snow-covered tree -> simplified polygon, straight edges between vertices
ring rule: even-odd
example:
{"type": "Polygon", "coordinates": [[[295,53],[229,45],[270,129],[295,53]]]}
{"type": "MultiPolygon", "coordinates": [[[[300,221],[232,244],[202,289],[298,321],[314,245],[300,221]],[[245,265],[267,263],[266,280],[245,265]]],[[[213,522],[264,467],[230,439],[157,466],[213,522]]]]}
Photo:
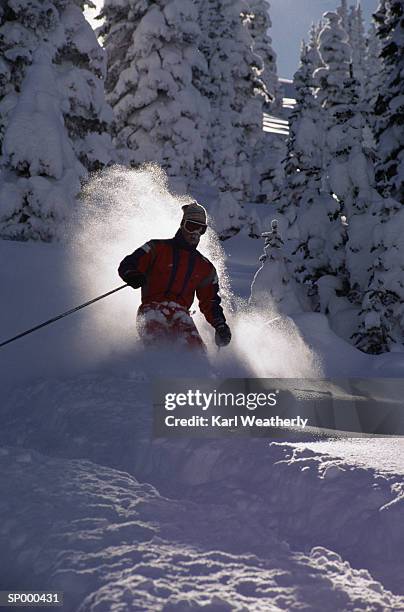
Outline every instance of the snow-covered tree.
{"type": "Polygon", "coordinates": [[[149,4],[147,0],[142,1],[120,0],[105,0],[100,13],[96,18],[103,21],[101,26],[96,31],[97,35],[101,38],[104,48],[107,49],[107,74],[105,82],[105,89],[108,96],[113,94],[121,73],[128,69],[130,65],[130,57],[128,52],[133,43],[133,34],[140,20],[147,11],[149,4]]]}
{"type": "MultiPolygon", "coordinates": [[[[283,93],[277,74],[276,55],[272,47],[272,41],[269,35],[269,29],[272,25],[269,14],[270,6],[267,0],[249,0],[246,4],[247,10],[242,14],[244,23],[247,27],[252,39],[252,48],[255,54],[261,58],[262,66],[256,70],[257,77],[256,86],[258,92],[262,92],[265,111],[280,117],[284,116],[283,106],[283,93]]],[[[255,201],[272,202],[278,197],[283,180],[282,161],[285,155],[284,137],[262,131],[257,142],[251,162],[253,169],[251,184],[255,186],[255,190],[251,195],[255,201]]]]}
{"type": "Polygon", "coordinates": [[[255,150],[253,161],[253,183],[256,187],[256,192],[254,198],[257,202],[261,202],[269,204],[273,204],[278,201],[284,184],[284,161],[287,151],[285,136],[282,134],[263,132],[262,138],[255,150]]]}
{"type": "Polygon", "coordinates": [[[60,93],[63,99],[63,112],[65,124],[77,156],[87,170],[91,172],[101,169],[115,159],[110,136],[110,126],[113,116],[110,106],[106,103],[104,85],[106,73],[106,54],[100,46],[91,27],[84,17],[83,10],[88,1],[84,0],[53,0],[60,13],[60,19],[64,29],[64,40],[59,42],[54,60],[59,76],[58,80],[60,93]]]}
{"type": "Polygon", "coordinates": [[[403,65],[403,33],[404,19],[402,2],[383,0],[374,16],[378,35],[381,40],[383,73],[378,83],[379,93],[375,104],[376,118],[376,131],[379,159],[380,161],[376,169],[377,187],[384,197],[375,217],[376,225],[373,235],[373,262],[370,268],[370,277],[368,289],[363,300],[359,329],[355,336],[355,340],[358,347],[368,352],[379,353],[391,350],[398,345],[402,350],[404,343],[404,278],[402,262],[404,227],[404,215],[402,210],[403,196],[403,115],[404,111],[402,77],[403,65]]]}
{"type": "Polygon", "coordinates": [[[283,314],[295,314],[303,311],[307,309],[307,301],[301,288],[291,276],[285,261],[283,250],[284,248],[284,243],[279,232],[277,221],[273,220],[271,224],[271,231],[261,234],[265,239],[264,253],[259,259],[261,266],[256,273],[253,280],[251,288],[251,294],[249,302],[252,305],[266,308],[271,307],[283,314]]]}
{"type": "Polygon", "coordinates": [[[348,35],[352,53],[351,58],[353,75],[357,80],[359,84],[361,97],[362,97],[365,85],[366,69],[366,39],[362,9],[360,3],[355,6],[351,6],[348,18],[348,35]]]}
{"type": "Polygon", "coordinates": [[[290,133],[288,141],[288,153],[285,165],[285,176],[288,187],[288,203],[281,211],[289,212],[298,205],[304,195],[314,190],[319,191],[322,166],[323,131],[322,126],[322,110],[313,94],[314,90],[313,74],[316,67],[312,60],[311,50],[303,41],[300,59],[300,66],[294,76],[294,84],[296,92],[296,105],[290,117],[290,133]]]}
{"type": "Polygon", "coordinates": [[[99,169],[112,161],[113,152],[108,129],[113,115],[104,98],[104,54],[82,12],[84,4],[81,0],[4,0],[0,17],[0,135],[1,146],[0,169],[0,235],[6,238],[23,240],[34,239],[49,241],[58,234],[58,227],[73,205],[87,172],[99,169]]]}
{"type": "MultiPolygon", "coordinates": [[[[404,281],[401,258],[404,247],[404,214],[398,201],[391,198],[381,198],[375,187],[373,153],[369,145],[367,120],[371,88],[367,98],[361,100],[359,84],[352,71],[351,46],[337,14],[329,13],[324,16],[325,24],[318,36],[320,66],[313,71],[313,60],[308,47],[303,44],[301,65],[294,78],[297,102],[291,117],[287,159],[285,165],[285,183],[279,203],[280,221],[285,242],[277,248],[277,270],[282,266],[310,300],[310,308],[326,312],[335,331],[354,342],[362,350],[376,353],[391,349],[398,344],[404,347],[404,281]],[[313,84],[317,88],[313,97],[313,84]]],[[[271,278],[264,283],[277,283],[276,287],[282,287],[282,280],[271,278]]],[[[368,54],[368,63],[372,52],[378,58],[375,46],[368,54]]],[[[389,31],[384,23],[384,33],[389,31]]]]}
{"type": "MultiPolygon", "coordinates": [[[[286,270],[310,300],[310,308],[327,313],[334,329],[347,339],[351,339],[361,350],[377,353],[392,349],[394,345],[404,346],[404,281],[401,258],[404,247],[404,214],[398,201],[386,196],[383,200],[375,188],[373,153],[369,145],[367,118],[370,102],[376,88],[377,70],[370,71],[371,54],[377,59],[377,46],[368,46],[367,64],[363,64],[367,75],[374,75],[374,89],[366,82],[368,95],[362,100],[360,85],[352,69],[351,59],[352,47],[337,14],[329,13],[324,16],[325,24],[318,36],[320,64],[314,71],[309,49],[303,44],[300,68],[294,78],[297,103],[290,120],[290,133],[285,171],[286,180],[279,204],[280,219],[285,243],[278,245],[275,270],[286,270]],[[313,83],[317,87],[313,97],[313,83]]],[[[398,84],[396,64],[389,63],[386,73],[393,90],[398,84]]],[[[399,12],[386,2],[387,14],[393,23],[399,12]]],[[[387,40],[391,35],[387,18],[381,27],[387,40]]],[[[263,284],[273,283],[282,288],[282,279],[270,277],[263,284]]],[[[397,44],[390,47],[390,53],[397,53],[399,37],[392,35],[397,44]]]]}
{"type": "Polygon", "coordinates": [[[341,0],[340,5],[337,9],[337,15],[338,15],[340,19],[340,23],[343,30],[348,31],[348,9],[347,0],[341,0]]]}
{"type": "Polygon", "coordinates": [[[340,18],[335,12],[328,12],[323,16],[326,22],[319,34],[318,38],[320,55],[323,65],[316,70],[314,76],[316,82],[318,86],[317,96],[320,102],[324,107],[329,108],[337,104],[350,100],[350,95],[346,95],[344,86],[350,76],[351,50],[348,41],[348,36],[345,30],[341,27],[340,18]]]}
{"type": "Polygon", "coordinates": [[[378,118],[378,122],[376,134],[379,163],[376,170],[377,187],[383,195],[390,196],[404,203],[404,151],[403,147],[404,135],[404,5],[402,0],[387,0],[381,4],[375,15],[378,34],[380,38],[382,47],[381,55],[384,67],[383,81],[380,86],[380,92],[375,107],[375,112],[378,118]]]}
{"type": "Polygon", "coordinates": [[[203,167],[210,122],[209,102],[201,95],[197,74],[206,72],[206,62],[199,49],[200,30],[198,24],[198,5],[192,0],[127,0],[117,3],[113,0],[107,0],[102,14],[106,21],[100,29],[109,58],[109,68],[107,84],[108,98],[116,114],[115,126],[116,144],[121,149],[129,148],[129,162],[134,165],[146,162],[157,162],[164,168],[177,186],[186,189],[200,174],[203,167]]]}
{"type": "Polygon", "coordinates": [[[262,66],[260,59],[253,53],[251,36],[241,20],[242,4],[233,0],[207,0],[201,7],[200,21],[202,30],[201,49],[208,63],[208,70],[206,76],[201,78],[201,84],[204,95],[209,99],[211,107],[210,120],[210,129],[206,160],[205,181],[213,184],[219,191],[218,211],[212,211],[217,223],[217,228],[223,239],[237,232],[244,223],[247,214],[243,210],[243,204],[252,199],[252,156],[262,131],[262,114],[263,98],[256,89],[257,70],[262,66]]]}
{"type": "MultiPolygon", "coordinates": [[[[396,293],[384,289],[383,276],[386,271],[383,268],[383,263],[378,259],[376,263],[372,266],[372,271],[371,282],[368,290],[365,294],[361,310],[359,314],[359,321],[358,330],[352,336],[356,346],[365,353],[377,354],[388,352],[394,343],[394,339],[390,329],[397,326],[393,322],[393,316],[398,301],[396,293]]],[[[404,338],[400,337],[402,343],[404,338]]]]}
{"type": "Polygon", "coordinates": [[[321,276],[331,271],[330,262],[332,255],[329,245],[330,217],[335,211],[335,202],[328,193],[322,192],[322,173],[324,141],[323,112],[313,93],[313,70],[312,55],[307,45],[302,43],[301,64],[294,76],[294,83],[296,91],[296,104],[290,119],[290,133],[288,141],[288,151],[285,163],[285,184],[277,207],[283,218],[283,231],[286,243],[286,250],[290,268],[295,279],[306,287],[307,294],[313,299],[313,308],[316,308],[317,282],[321,276]]]}
{"type": "Polygon", "coordinates": [[[258,55],[262,62],[262,66],[257,69],[257,87],[260,88],[261,83],[264,85],[263,92],[264,96],[270,96],[266,103],[270,106],[271,112],[279,112],[282,108],[282,93],[277,72],[277,57],[272,45],[272,40],[269,34],[269,30],[272,26],[270,15],[270,5],[268,0],[247,0],[246,7],[243,12],[244,22],[248,29],[252,39],[252,48],[255,54],[258,55]]]}
{"type": "Polygon", "coordinates": [[[380,197],[375,189],[372,151],[368,148],[366,132],[368,128],[366,118],[366,106],[361,102],[359,84],[350,71],[350,51],[347,37],[335,14],[327,14],[328,23],[320,34],[320,53],[325,65],[314,73],[319,86],[318,97],[322,104],[325,130],[323,154],[323,166],[324,186],[332,195],[336,202],[330,234],[334,250],[331,260],[333,280],[326,276],[318,281],[321,310],[328,312],[336,319],[341,312],[339,324],[346,338],[357,330],[357,315],[367,292],[372,275],[371,271],[374,255],[373,235],[378,221],[378,214],[382,205],[380,197]]]}
{"type": "Polygon", "coordinates": [[[374,207],[378,208],[380,199],[374,188],[373,165],[370,151],[366,149],[365,140],[366,117],[364,106],[360,104],[359,89],[358,83],[350,74],[350,52],[346,35],[340,26],[335,14],[328,15],[329,25],[321,34],[320,50],[325,66],[317,70],[315,75],[320,84],[319,97],[323,102],[326,129],[325,142],[325,165],[323,166],[330,191],[337,200],[339,208],[338,214],[335,219],[335,236],[340,235],[337,251],[341,257],[335,272],[346,277],[346,293],[352,303],[360,303],[369,278],[368,270],[371,245],[371,231],[374,224],[374,217],[370,214],[374,207]],[[345,217],[347,229],[341,222],[345,217]]]}
{"type": "Polygon", "coordinates": [[[404,277],[402,263],[402,254],[404,247],[404,214],[401,204],[390,198],[384,198],[377,211],[373,213],[376,217],[373,233],[373,259],[370,268],[370,276],[368,288],[364,296],[359,319],[358,330],[354,337],[356,345],[362,350],[372,353],[381,353],[390,350],[394,350],[394,345],[404,348],[404,277]]]}
{"type": "Polygon", "coordinates": [[[308,43],[306,53],[307,57],[307,61],[310,62],[310,68],[313,74],[316,69],[322,66],[322,62],[321,57],[319,51],[319,44],[318,37],[321,30],[317,25],[313,23],[310,29],[308,43]]]}
{"type": "Polygon", "coordinates": [[[102,42],[104,49],[108,49],[107,58],[107,72],[105,84],[105,90],[109,95],[114,90],[124,63],[128,66],[127,54],[132,42],[133,33],[141,18],[147,12],[148,4],[148,0],[141,1],[135,0],[104,0],[99,13],[95,18],[102,23],[95,31],[102,42]]]}
{"type": "Polygon", "coordinates": [[[380,0],[376,11],[372,14],[373,20],[376,26],[376,33],[381,39],[385,39],[388,35],[389,29],[389,25],[387,21],[387,11],[388,9],[387,4],[388,0],[380,0]]]}
{"type": "Polygon", "coordinates": [[[369,277],[371,238],[375,218],[369,213],[377,206],[379,198],[372,185],[372,165],[363,141],[364,116],[359,105],[358,86],[350,71],[350,51],[347,34],[341,27],[338,14],[329,13],[324,16],[326,22],[318,36],[321,66],[313,71],[312,56],[305,43],[302,48],[301,65],[294,78],[297,103],[290,120],[290,133],[285,171],[286,181],[279,207],[282,216],[286,242],[284,251],[294,278],[305,286],[312,308],[329,314],[345,337],[349,337],[355,328],[356,317],[369,277]],[[318,88],[313,96],[313,85],[318,88]]]}
{"type": "MultiPolygon", "coordinates": [[[[364,90],[363,96],[368,114],[368,121],[372,130],[372,134],[375,134],[377,118],[374,111],[379,92],[383,79],[383,68],[382,61],[380,56],[381,52],[381,45],[376,33],[375,25],[371,23],[367,37],[365,65],[364,90]]],[[[371,142],[374,146],[374,141],[371,142]]]]}

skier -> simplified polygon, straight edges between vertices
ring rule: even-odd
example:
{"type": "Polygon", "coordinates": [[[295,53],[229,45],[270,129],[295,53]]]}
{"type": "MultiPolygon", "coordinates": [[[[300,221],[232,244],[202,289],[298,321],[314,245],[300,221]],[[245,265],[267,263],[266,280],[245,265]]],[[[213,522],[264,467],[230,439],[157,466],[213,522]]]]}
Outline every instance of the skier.
{"type": "Polygon", "coordinates": [[[139,332],[145,344],[154,344],[163,341],[184,343],[187,347],[205,349],[204,344],[190,315],[189,311],[196,293],[201,311],[207,320],[215,328],[215,341],[218,346],[227,346],[231,339],[231,331],[227,324],[221,305],[217,275],[213,264],[197,250],[200,238],[207,228],[207,219],[204,207],[195,202],[182,206],[183,216],[180,227],[172,239],[152,239],[123,259],[118,270],[120,277],[129,285],[135,289],[141,287],[141,305],[138,310],[137,324],[139,332]]]}

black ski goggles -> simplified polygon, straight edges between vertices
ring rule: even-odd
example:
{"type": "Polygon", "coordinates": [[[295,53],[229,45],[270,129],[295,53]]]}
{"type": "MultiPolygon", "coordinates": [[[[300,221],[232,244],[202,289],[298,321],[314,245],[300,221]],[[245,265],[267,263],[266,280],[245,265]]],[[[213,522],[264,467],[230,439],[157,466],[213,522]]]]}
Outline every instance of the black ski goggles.
{"type": "Polygon", "coordinates": [[[184,229],[189,232],[191,233],[200,232],[198,233],[203,234],[207,231],[207,226],[208,225],[189,220],[184,221],[184,229]]]}

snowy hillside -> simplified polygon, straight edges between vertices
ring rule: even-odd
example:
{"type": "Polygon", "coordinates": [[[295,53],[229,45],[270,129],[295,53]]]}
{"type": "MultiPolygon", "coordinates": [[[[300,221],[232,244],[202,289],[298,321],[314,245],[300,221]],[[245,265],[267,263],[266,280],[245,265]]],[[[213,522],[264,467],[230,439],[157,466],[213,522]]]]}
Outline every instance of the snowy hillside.
{"type": "MultiPolygon", "coordinates": [[[[369,356],[359,352],[332,333],[324,316],[310,313],[267,323],[278,316],[275,311],[253,312],[236,294],[247,295],[262,243],[241,235],[227,244],[227,254],[217,248],[208,236],[201,248],[214,259],[223,276],[228,265],[229,285],[224,284],[225,302],[234,309],[230,317],[234,338],[233,346],[218,352],[212,346],[209,329],[202,328],[209,347],[208,357],[197,360],[180,353],[141,351],[133,323],[137,297],[129,288],[57,323],[1,349],[2,409],[0,485],[4,493],[0,506],[2,560],[7,570],[1,576],[1,588],[50,588],[64,591],[67,611],[112,610],[300,610],[379,610],[404,608],[402,520],[404,489],[402,465],[385,458],[404,451],[400,441],[373,440],[369,459],[369,441],[319,441],[290,434],[285,441],[224,439],[207,441],[152,439],[151,387],[155,376],[336,376],[403,375],[402,355],[369,356]]],[[[127,204],[120,196],[128,188],[120,183],[98,217],[75,234],[70,246],[0,243],[1,258],[14,264],[1,270],[1,280],[9,298],[1,303],[1,319],[9,336],[120,284],[115,271],[121,256],[142,242],[155,206],[161,211],[154,231],[163,236],[176,226],[178,202],[155,192],[155,204],[148,198],[153,186],[146,178],[127,204]]]]}
{"type": "MultiPolygon", "coordinates": [[[[302,605],[311,610],[371,610],[402,609],[404,597],[393,596],[389,590],[402,595],[403,547],[402,537],[403,471],[396,465],[379,467],[374,459],[392,444],[386,439],[373,444],[370,463],[366,457],[366,440],[351,454],[349,441],[334,448],[331,442],[270,443],[262,440],[246,441],[151,440],[150,386],[143,370],[128,364],[126,372],[112,370],[21,385],[3,401],[0,460],[3,497],[1,507],[1,546],[7,572],[2,573],[2,588],[51,588],[65,591],[66,610],[191,610],[210,604],[210,610],[267,610],[298,609],[302,605]]],[[[403,452],[396,444],[393,452],[403,452]]]]}
{"type": "MultiPolygon", "coordinates": [[[[245,510],[237,507],[232,510],[224,500],[219,502],[176,500],[161,496],[153,486],[138,483],[131,475],[85,461],[52,459],[38,453],[3,449],[0,456],[2,489],[7,494],[5,508],[13,518],[2,523],[2,547],[10,556],[6,573],[7,583],[30,588],[37,584],[64,591],[66,610],[212,610],[296,610],[303,607],[313,610],[378,610],[400,607],[402,600],[387,591],[364,570],[355,570],[338,555],[322,547],[313,547],[309,554],[294,552],[275,537],[272,525],[245,524],[245,510]],[[22,496],[29,496],[31,506],[21,505],[22,496]]],[[[256,516],[252,509],[250,519],[256,516]]]]}
{"type": "Polygon", "coordinates": [[[205,609],[212,610],[296,610],[302,607],[312,610],[368,610],[399,609],[404,600],[391,594],[365,570],[355,570],[337,554],[321,546],[313,547],[309,553],[294,552],[274,534],[274,522],[262,515],[262,522],[257,521],[257,505],[248,504],[248,518],[246,523],[246,497],[242,491],[228,489],[224,498],[212,500],[169,499],[147,484],[139,484],[133,476],[83,460],[54,459],[32,451],[2,449],[0,457],[2,490],[7,494],[1,508],[10,518],[2,522],[2,552],[7,554],[6,572],[2,579],[9,586],[32,588],[39,583],[45,587],[64,591],[66,610],[153,610],[178,611],[205,609]],[[231,508],[229,497],[241,501],[231,508]],[[20,503],[29,495],[30,505],[20,503]]]}

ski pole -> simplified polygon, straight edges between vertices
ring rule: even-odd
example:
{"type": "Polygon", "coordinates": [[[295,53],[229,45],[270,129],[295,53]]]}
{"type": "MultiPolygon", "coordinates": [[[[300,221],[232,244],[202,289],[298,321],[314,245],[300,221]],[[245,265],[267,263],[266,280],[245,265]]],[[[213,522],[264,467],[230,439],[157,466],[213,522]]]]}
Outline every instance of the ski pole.
{"type": "Polygon", "coordinates": [[[42,323],[19,334],[11,338],[0,343],[0,348],[12,342],[46,326],[59,320],[104,298],[130,285],[124,284],[117,288],[97,297],[63,313],[42,323]]]}

